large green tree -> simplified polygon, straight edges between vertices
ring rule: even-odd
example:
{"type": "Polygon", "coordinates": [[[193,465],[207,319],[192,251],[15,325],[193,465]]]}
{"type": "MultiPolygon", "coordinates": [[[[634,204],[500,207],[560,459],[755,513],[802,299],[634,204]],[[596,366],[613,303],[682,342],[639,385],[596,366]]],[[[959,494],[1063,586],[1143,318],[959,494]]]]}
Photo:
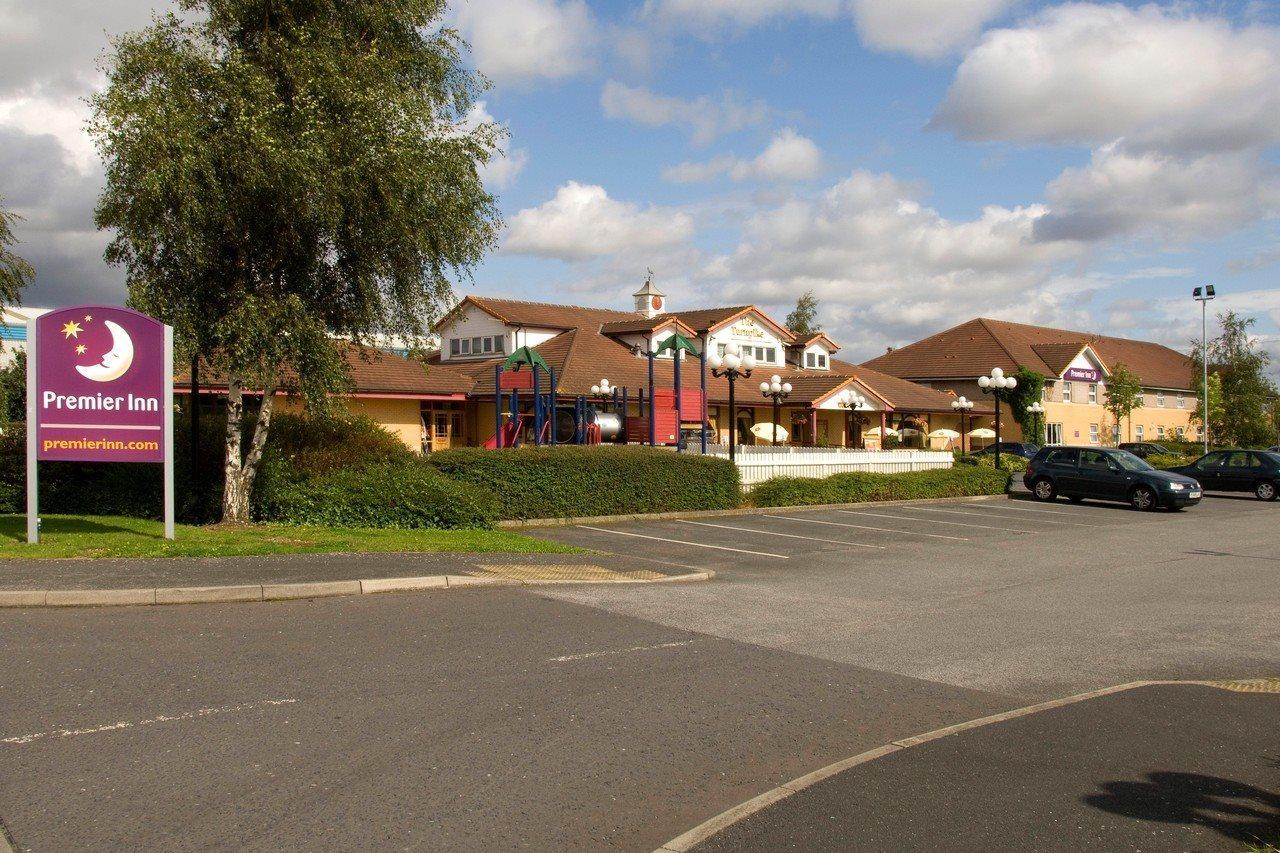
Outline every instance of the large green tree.
{"type": "Polygon", "coordinates": [[[1128,429],[1130,434],[1126,435],[1124,441],[1132,440],[1131,413],[1142,405],[1142,388],[1139,378],[1122,363],[1117,363],[1106,380],[1103,408],[1112,416],[1118,435],[1122,421],[1129,420],[1128,429]]]}
{"type": "Polygon", "coordinates": [[[361,341],[380,334],[420,343],[437,314],[451,302],[453,280],[466,276],[494,243],[501,219],[477,172],[500,148],[502,128],[467,120],[484,82],[461,64],[463,45],[453,31],[442,27],[443,0],[181,0],[181,15],[158,15],[150,27],[115,40],[106,64],[109,85],[94,100],[92,129],[106,164],[106,185],[97,209],[98,226],[116,230],[105,257],[126,269],[131,304],[174,325],[183,354],[200,353],[225,379],[228,393],[223,520],[247,521],[250,491],[264,445],[277,390],[293,390],[314,405],[345,385],[345,369],[333,336],[361,341]],[[246,391],[262,393],[255,424],[246,449],[246,391]]]}
{"type": "Polygon", "coordinates": [[[12,231],[12,225],[20,217],[4,209],[2,199],[0,199],[0,307],[19,303],[22,289],[30,283],[34,276],[34,271],[29,263],[12,251],[10,247],[16,244],[17,240],[12,231]]]}
{"type": "MultiPolygon", "coordinates": [[[[1211,385],[1209,421],[1209,439],[1218,445],[1264,446],[1274,442],[1275,433],[1271,420],[1271,404],[1277,393],[1276,386],[1266,374],[1271,355],[1259,348],[1250,331],[1256,319],[1228,311],[1217,316],[1223,332],[1208,342],[1207,356],[1211,381],[1216,376],[1221,388],[1221,405],[1215,409],[1211,385]]],[[[1197,393],[1200,396],[1205,354],[1199,340],[1192,343],[1192,361],[1195,369],[1197,393]]]]}
{"type": "Polygon", "coordinates": [[[785,317],[785,325],[800,338],[806,339],[816,334],[821,330],[817,322],[818,302],[813,291],[807,291],[798,298],[795,308],[785,317]]]}

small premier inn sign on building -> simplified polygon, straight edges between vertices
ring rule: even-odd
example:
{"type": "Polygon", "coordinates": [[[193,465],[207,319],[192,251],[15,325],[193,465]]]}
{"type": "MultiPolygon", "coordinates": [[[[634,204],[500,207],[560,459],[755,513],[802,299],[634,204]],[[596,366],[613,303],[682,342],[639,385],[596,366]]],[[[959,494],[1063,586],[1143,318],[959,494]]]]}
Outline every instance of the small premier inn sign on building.
{"type": "Polygon", "coordinates": [[[28,542],[38,542],[37,461],[57,461],[162,463],[165,467],[165,536],[173,539],[172,388],[172,330],[155,319],[129,309],[105,306],[80,306],[50,311],[31,321],[28,333],[28,542]]]}
{"type": "Polygon", "coordinates": [[[1072,367],[1067,369],[1063,375],[1063,378],[1068,381],[1076,381],[1094,383],[1100,382],[1102,378],[1102,372],[1096,369],[1091,369],[1072,367]]]}

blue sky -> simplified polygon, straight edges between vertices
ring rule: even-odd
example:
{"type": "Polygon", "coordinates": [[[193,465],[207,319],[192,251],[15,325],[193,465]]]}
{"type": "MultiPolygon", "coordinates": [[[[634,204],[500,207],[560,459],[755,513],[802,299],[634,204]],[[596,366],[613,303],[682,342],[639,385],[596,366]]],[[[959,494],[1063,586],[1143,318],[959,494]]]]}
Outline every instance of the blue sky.
{"type": "MultiPolygon", "coordinates": [[[[1184,343],[1200,327],[1190,288],[1213,281],[1228,305],[1257,317],[1259,338],[1280,356],[1280,12],[1273,3],[1070,4],[990,0],[472,0],[451,6],[450,18],[472,45],[472,62],[493,81],[480,114],[509,127],[508,159],[486,171],[508,224],[502,246],[459,291],[625,307],[650,266],[674,309],[754,301],[782,315],[805,289],[817,292],[825,326],[860,360],[978,314],[1184,343]]],[[[0,22],[13,37],[0,71],[0,194],[27,219],[17,230],[41,275],[28,303],[122,299],[122,275],[101,263],[102,236],[90,224],[102,168],[83,137],[81,97],[101,83],[92,66],[107,34],[143,25],[155,3],[145,0],[71,0],[59,10],[0,0],[0,22]]]]}

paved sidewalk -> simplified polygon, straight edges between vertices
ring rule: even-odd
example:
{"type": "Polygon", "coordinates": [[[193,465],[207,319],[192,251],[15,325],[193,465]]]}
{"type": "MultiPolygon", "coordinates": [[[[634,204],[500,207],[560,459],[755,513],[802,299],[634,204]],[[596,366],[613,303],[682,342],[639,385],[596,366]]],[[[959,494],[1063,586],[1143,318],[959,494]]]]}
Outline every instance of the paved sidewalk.
{"type": "Polygon", "coordinates": [[[0,560],[0,590],[116,589],[261,584],[316,583],[374,578],[411,577],[439,575],[471,575],[493,577],[499,574],[487,567],[519,568],[521,576],[538,574],[532,567],[595,566],[612,572],[664,576],[687,574],[691,569],[614,555],[575,554],[427,553],[367,553],[252,556],[248,557],[63,560],[59,559],[0,560]]]}
{"type": "Polygon", "coordinates": [[[1247,844],[1280,843],[1280,694],[1233,691],[1198,685],[1154,685],[1096,698],[972,730],[893,752],[803,789],[730,826],[695,849],[699,851],[760,850],[1243,850],[1247,844]]]}

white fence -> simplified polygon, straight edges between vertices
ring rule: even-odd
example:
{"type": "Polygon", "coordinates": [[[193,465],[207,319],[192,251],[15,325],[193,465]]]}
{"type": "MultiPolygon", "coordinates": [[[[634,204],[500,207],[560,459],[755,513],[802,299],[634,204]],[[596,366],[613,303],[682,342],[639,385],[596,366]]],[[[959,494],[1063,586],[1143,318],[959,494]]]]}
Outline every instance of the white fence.
{"type": "MultiPolygon", "coordinates": [[[[953,466],[953,455],[948,452],[916,450],[894,450],[868,451],[836,448],[772,447],[751,446],[738,448],[736,459],[744,489],[749,490],[755,485],[776,476],[823,478],[834,474],[859,471],[881,473],[892,473],[949,468],[953,466]]],[[[727,448],[722,445],[708,447],[708,455],[728,458],[727,448]]]]}

